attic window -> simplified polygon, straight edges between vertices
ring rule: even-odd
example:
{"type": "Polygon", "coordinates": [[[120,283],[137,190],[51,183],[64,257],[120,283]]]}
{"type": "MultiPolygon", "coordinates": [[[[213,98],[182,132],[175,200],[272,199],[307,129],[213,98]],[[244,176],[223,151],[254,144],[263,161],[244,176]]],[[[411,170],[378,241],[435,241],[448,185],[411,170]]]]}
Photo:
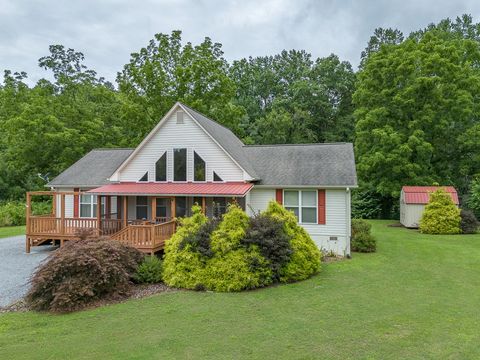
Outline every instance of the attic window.
{"type": "Polygon", "coordinates": [[[182,111],[177,111],[176,114],[176,123],[179,124],[184,124],[184,112],[182,111]]]}
{"type": "Polygon", "coordinates": [[[139,180],[139,182],[148,182],[148,172],[146,172],[139,180]]]}
{"type": "Polygon", "coordinates": [[[219,176],[218,176],[216,172],[213,172],[213,181],[216,182],[223,182],[222,178],[219,176]]]}

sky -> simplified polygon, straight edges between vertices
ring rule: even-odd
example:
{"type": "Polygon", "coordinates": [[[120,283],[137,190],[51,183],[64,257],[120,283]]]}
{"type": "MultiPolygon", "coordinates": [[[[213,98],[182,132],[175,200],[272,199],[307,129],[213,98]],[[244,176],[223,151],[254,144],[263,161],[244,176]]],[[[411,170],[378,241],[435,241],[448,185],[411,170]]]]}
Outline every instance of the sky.
{"type": "Polygon", "coordinates": [[[0,70],[25,71],[29,76],[29,82],[33,83],[43,77],[49,77],[45,70],[38,67],[38,59],[48,54],[48,45],[60,44],[84,53],[86,65],[108,80],[114,81],[117,73],[129,61],[130,55],[145,46],[155,33],[169,33],[173,30],[183,30],[182,40],[198,44],[206,37],[222,44],[225,58],[230,61],[250,56],[274,55],[285,49],[304,49],[315,57],[323,57],[335,52],[342,60],[348,60],[356,69],[360,56],[375,28],[380,27],[398,28],[405,34],[447,17],[454,18],[464,13],[471,14],[478,23],[480,12],[480,0],[416,0],[389,1],[345,0],[341,1],[305,0],[231,0],[81,0],[74,1],[44,0],[0,0],[0,70]]]}

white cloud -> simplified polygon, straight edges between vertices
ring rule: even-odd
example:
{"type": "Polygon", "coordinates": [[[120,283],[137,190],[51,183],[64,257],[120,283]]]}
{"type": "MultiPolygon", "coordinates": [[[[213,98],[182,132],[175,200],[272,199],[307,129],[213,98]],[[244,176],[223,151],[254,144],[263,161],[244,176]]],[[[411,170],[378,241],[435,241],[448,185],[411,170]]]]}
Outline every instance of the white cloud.
{"type": "Polygon", "coordinates": [[[197,43],[207,36],[214,41],[222,43],[226,58],[232,60],[243,57],[275,54],[284,49],[304,49],[316,57],[336,53],[342,59],[358,64],[361,52],[376,27],[397,27],[406,34],[446,17],[455,17],[464,13],[471,13],[478,22],[480,2],[471,0],[453,2],[446,0],[359,1],[349,0],[340,1],[312,0],[235,0],[231,1],[183,0],[142,1],[112,0],[104,1],[86,0],[75,2],[68,2],[56,0],[0,0],[0,70],[27,71],[32,82],[47,74],[37,66],[38,58],[47,54],[49,44],[61,44],[83,52],[86,57],[86,64],[108,79],[114,81],[116,74],[129,59],[130,53],[139,50],[158,32],[168,33],[177,29],[183,30],[183,40],[197,43]]]}

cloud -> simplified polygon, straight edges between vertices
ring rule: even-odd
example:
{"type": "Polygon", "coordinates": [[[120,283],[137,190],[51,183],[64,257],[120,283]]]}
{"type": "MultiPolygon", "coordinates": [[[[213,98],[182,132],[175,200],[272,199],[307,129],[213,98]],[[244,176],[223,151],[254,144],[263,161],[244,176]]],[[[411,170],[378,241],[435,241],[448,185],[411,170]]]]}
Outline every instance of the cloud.
{"type": "Polygon", "coordinates": [[[183,31],[183,40],[195,43],[201,42],[206,35],[216,42],[222,43],[226,58],[232,60],[244,57],[276,54],[284,49],[304,49],[316,57],[327,56],[332,53],[339,55],[341,59],[350,61],[354,66],[358,65],[360,54],[376,26],[398,28],[406,34],[446,17],[454,18],[464,13],[469,13],[476,17],[480,10],[480,2],[469,0],[452,2],[445,0],[359,1],[270,0],[260,1],[182,0],[142,1],[112,0],[103,1],[89,0],[70,2],[55,0],[30,1],[26,0],[2,0],[0,11],[0,69],[28,72],[31,83],[48,74],[37,66],[37,59],[47,54],[49,44],[62,44],[84,53],[87,65],[112,82],[124,64],[128,62],[131,53],[139,50],[158,32],[169,33],[173,30],[179,29],[183,31]]]}

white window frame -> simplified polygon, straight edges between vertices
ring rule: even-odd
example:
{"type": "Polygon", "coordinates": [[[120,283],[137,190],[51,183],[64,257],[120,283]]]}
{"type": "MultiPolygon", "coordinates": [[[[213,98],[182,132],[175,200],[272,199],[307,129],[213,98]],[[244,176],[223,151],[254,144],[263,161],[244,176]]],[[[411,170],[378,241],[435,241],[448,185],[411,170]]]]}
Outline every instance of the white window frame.
{"type": "Polygon", "coordinates": [[[191,167],[192,165],[192,182],[199,183],[206,183],[207,181],[207,173],[208,175],[207,168],[207,163],[203,157],[203,156],[200,155],[199,152],[194,149],[192,151],[192,158],[193,156],[191,167]],[[197,154],[204,163],[205,164],[204,171],[204,176],[205,180],[195,180],[195,154],[197,154]]]}
{"type": "MultiPolygon", "coordinates": [[[[189,147],[175,147],[173,148],[172,149],[172,182],[179,183],[184,183],[189,182],[189,168],[190,162],[194,162],[190,160],[190,154],[189,147]],[[175,180],[175,150],[181,150],[183,149],[187,150],[186,151],[186,175],[185,180],[175,180]]],[[[167,170],[168,168],[168,161],[167,163],[167,170]]],[[[168,178],[168,172],[167,174],[167,180],[168,178]]]]}
{"type": "Polygon", "coordinates": [[[318,224],[318,189],[283,189],[283,195],[282,193],[283,201],[283,206],[286,208],[298,208],[298,223],[303,224],[318,224]],[[287,191],[296,191],[298,194],[298,206],[290,206],[285,203],[285,192],[289,192],[287,191]],[[302,192],[315,192],[315,206],[303,206],[302,201],[302,192]],[[314,208],[315,210],[315,221],[313,222],[303,222],[302,215],[302,208],[314,208]]]}
{"type": "MultiPolygon", "coordinates": [[[[97,195],[87,194],[80,194],[79,199],[79,205],[78,213],[80,218],[96,218],[96,210],[94,210],[96,206],[98,201],[98,197],[97,195]],[[90,216],[82,216],[82,205],[86,205],[90,208],[89,210],[90,216]],[[88,202],[83,202],[82,200],[83,196],[90,196],[90,201],[88,202]]],[[[104,214],[105,210],[105,204],[102,200],[101,207],[101,214],[104,214]]]]}

